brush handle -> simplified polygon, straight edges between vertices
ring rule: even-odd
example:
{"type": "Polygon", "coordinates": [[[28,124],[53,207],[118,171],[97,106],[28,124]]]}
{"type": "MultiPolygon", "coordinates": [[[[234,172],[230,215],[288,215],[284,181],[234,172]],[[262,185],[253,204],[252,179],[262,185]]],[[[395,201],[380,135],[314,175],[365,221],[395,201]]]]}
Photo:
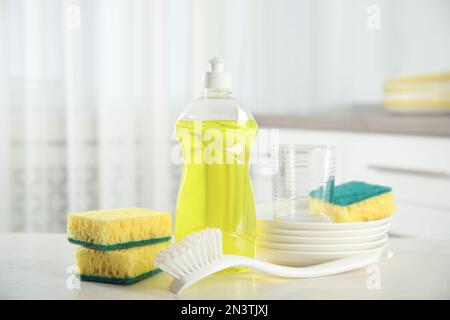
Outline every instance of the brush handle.
{"type": "Polygon", "coordinates": [[[185,289],[194,283],[216,272],[232,267],[240,266],[250,268],[259,272],[275,276],[287,278],[311,278],[332,275],[345,272],[363,267],[377,262],[383,250],[380,250],[375,252],[348,257],[308,267],[294,267],[282,266],[242,256],[234,255],[224,255],[221,259],[206,266],[182,278],[173,280],[170,286],[170,290],[178,294],[185,289]]]}
{"type": "Polygon", "coordinates": [[[236,261],[240,259],[240,265],[267,274],[280,277],[289,278],[309,278],[327,276],[354,270],[377,262],[381,252],[376,253],[362,254],[340,259],[320,264],[307,267],[291,267],[278,265],[258,260],[245,257],[233,256],[226,256],[236,261]]]}

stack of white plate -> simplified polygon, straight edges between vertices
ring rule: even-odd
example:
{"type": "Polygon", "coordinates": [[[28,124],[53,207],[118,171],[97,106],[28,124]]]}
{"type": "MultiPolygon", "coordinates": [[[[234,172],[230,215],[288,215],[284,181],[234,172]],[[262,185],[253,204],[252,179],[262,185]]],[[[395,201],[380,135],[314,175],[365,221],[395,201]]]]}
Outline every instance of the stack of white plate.
{"type": "Polygon", "coordinates": [[[365,222],[343,223],[320,223],[282,221],[260,218],[257,221],[257,255],[259,259],[278,264],[292,266],[309,266],[354,255],[379,251],[386,247],[388,238],[387,234],[390,218],[365,222]]]}

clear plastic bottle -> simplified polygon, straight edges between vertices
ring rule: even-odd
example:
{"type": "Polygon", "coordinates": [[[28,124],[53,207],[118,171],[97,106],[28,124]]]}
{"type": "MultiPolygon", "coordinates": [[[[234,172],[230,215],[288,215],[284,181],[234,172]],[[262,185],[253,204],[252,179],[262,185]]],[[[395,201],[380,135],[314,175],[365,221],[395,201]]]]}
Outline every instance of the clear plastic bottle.
{"type": "Polygon", "coordinates": [[[250,161],[251,147],[256,138],[258,127],[252,115],[230,96],[230,74],[223,71],[223,61],[214,57],[210,62],[210,71],[204,74],[204,94],[191,103],[179,118],[176,124],[176,133],[182,149],[184,164],[176,208],[175,237],[179,239],[192,232],[208,227],[221,228],[223,235],[223,245],[224,253],[242,255],[251,257],[255,256],[255,210],[254,199],[250,177],[250,161]]]}

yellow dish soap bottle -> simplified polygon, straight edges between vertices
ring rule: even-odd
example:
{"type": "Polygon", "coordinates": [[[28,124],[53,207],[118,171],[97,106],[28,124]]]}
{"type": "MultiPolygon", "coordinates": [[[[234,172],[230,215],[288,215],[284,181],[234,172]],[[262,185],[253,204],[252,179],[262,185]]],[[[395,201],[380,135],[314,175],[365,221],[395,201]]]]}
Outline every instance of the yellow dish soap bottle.
{"type": "Polygon", "coordinates": [[[255,256],[255,207],[250,175],[250,159],[251,147],[256,138],[258,127],[252,115],[244,109],[230,94],[230,74],[223,71],[223,61],[216,57],[209,61],[211,70],[204,74],[204,94],[190,104],[176,122],[176,135],[181,146],[184,164],[176,208],[175,225],[175,238],[179,239],[193,232],[206,228],[221,228],[223,236],[223,251],[227,254],[236,254],[251,257],[255,256]]]}

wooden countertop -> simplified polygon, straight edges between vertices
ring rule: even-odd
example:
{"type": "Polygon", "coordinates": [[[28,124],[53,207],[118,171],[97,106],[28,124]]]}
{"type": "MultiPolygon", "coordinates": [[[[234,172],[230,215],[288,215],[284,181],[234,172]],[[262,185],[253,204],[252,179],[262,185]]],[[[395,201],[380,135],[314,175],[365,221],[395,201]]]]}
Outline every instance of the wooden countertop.
{"type": "Polygon", "coordinates": [[[367,113],[357,112],[354,113],[340,114],[323,114],[293,115],[289,114],[271,115],[256,114],[255,117],[260,127],[293,128],[307,130],[321,130],[342,131],[372,133],[411,135],[450,137],[450,114],[435,115],[414,114],[391,114],[383,112],[371,112],[367,113]]]}
{"type": "Polygon", "coordinates": [[[283,279],[248,273],[235,275],[229,274],[219,274],[211,276],[190,287],[179,297],[168,291],[169,276],[161,273],[153,277],[130,286],[123,286],[86,282],[81,282],[80,287],[73,287],[71,268],[74,263],[74,246],[68,243],[65,234],[0,234],[0,299],[225,299],[384,299],[450,299],[450,241],[403,238],[393,238],[389,240],[388,255],[382,258],[377,265],[333,276],[311,279],[283,279]],[[375,287],[371,284],[377,274],[380,276],[375,287]]]}

